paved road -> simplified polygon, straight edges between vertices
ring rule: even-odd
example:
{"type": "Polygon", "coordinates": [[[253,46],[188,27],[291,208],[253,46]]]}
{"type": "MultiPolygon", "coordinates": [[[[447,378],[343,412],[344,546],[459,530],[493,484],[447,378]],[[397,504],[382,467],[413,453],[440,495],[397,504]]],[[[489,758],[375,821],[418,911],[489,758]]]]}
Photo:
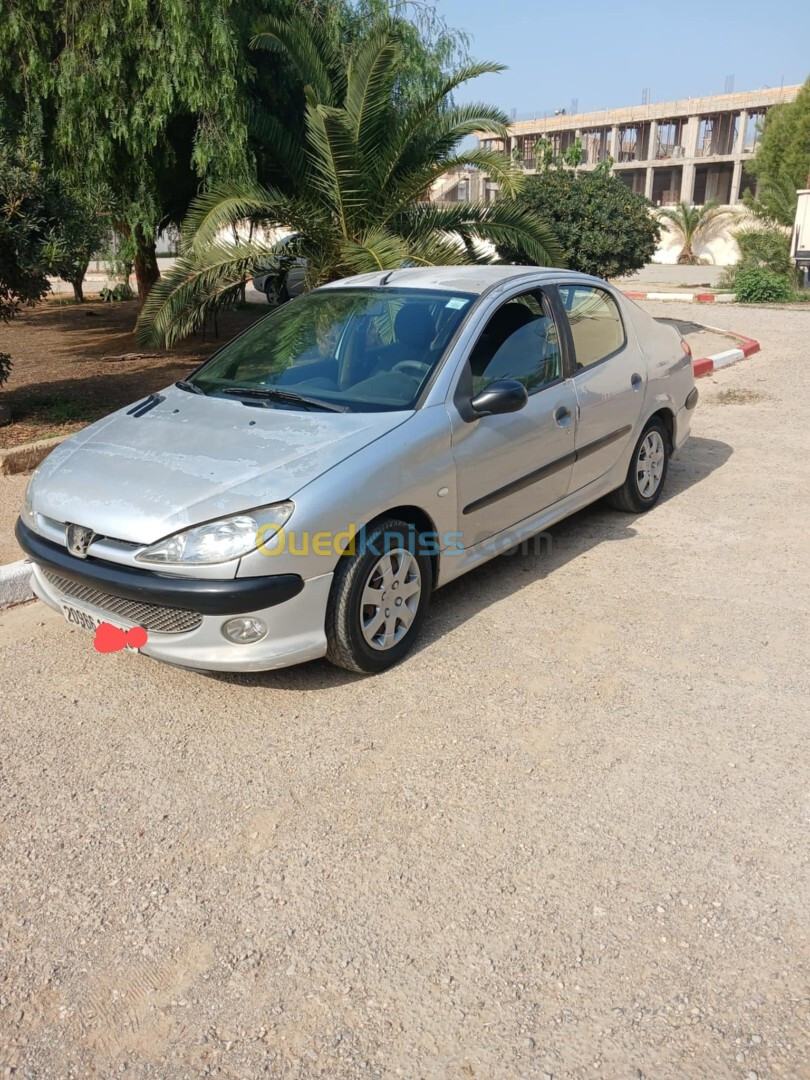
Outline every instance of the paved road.
{"type": "MultiPolygon", "coordinates": [[[[711,312],[713,320],[762,338],[763,353],[702,383],[694,437],[672,470],[667,500],[640,519],[592,508],[554,530],[552,550],[502,558],[438,594],[423,645],[406,663],[382,677],[358,681],[321,663],[266,676],[210,678],[160,666],[134,654],[97,655],[88,637],[36,604],[0,616],[0,1064],[24,1077],[427,1077],[808,1078],[807,607],[808,313],[729,308],[711,312]]],[[[689,319],[692,307],[666,311],[689,319]]]]}

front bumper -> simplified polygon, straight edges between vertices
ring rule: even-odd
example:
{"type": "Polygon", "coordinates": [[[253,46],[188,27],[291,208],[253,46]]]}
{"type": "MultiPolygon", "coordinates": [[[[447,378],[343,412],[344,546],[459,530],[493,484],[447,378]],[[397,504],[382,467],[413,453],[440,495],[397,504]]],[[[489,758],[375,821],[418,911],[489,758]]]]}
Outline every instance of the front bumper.
{"type": "Polygon", "coordinates": [[[78,560],[18,522],[17,537],[33,564],[32,587],[37,596],[59,612],[64,602],[125,628],[146,623],[148,641],[139,651],[153,658],[181,666],[214,671],[257,671],[285,667],[320,657],[326,653],[325,614],[333,574],[329,573],[305,580],[295,575],[221,580],[212,579],[174,578],[90,559],[78,560]],[[235,614],[255,616],[266,624],[269,632],[261,641],[250,644],[236,644],[223,637],[222,624],[235,614]],[[154,627],[166,625],[166,615],[184,615],[197,613],[190,630],[166,632],[154,627]],[[143,619],[138,612],[151,608],[143,619]]]}
{"type": "Polygon", "coordinates": [[[22,549],[35,564],[53,571],[62,577],[131,601],[180,608],[206,615],[237,615],[285,603],[303,590],[304,582],[300,575],[289,574],[264,577],[218,579],[183,577],[116,564],[92,558],[80,559],[72,555],[63,547],[38,535],[18,519],[15,534],[22,549]]]}

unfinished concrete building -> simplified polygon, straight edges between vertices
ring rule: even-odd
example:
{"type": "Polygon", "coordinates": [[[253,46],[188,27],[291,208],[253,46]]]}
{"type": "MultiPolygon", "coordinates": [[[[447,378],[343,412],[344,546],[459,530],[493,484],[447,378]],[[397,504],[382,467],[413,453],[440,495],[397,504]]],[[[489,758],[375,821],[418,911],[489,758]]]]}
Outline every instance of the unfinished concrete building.
{"type": "MultiPolygon", "coordinates": [[[[645,195],[657,206],[684,201],[698,205],[713,199],[732,206],[740,201],[745,190],[754,187],[754,180],[743,170],[744,163],[755,155],[764,115],[772,106],[794,100],[801,86],[797,85],[572,115],[562,113],[511,124],[508,140],[482,135],[481,144],[509,152],[529,174],[536,171],[544,153],[563,157],[579,138],[582,148],[582,169],[590,169],[611,157],[615,174],[634,191],[645,195]]],[[[436,197],[442,201],[462,200],[470,197],[447,177],[436,197]]]]}

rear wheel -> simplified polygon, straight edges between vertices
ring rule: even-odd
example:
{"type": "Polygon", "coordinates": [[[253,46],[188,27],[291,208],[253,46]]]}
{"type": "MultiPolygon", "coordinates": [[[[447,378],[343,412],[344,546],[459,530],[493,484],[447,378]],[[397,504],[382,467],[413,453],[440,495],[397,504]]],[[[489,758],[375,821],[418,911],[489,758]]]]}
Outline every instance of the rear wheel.
{"type": "Polygon", "coordinates": [[[354,553],[342,556],[335,574],[327,607],[326,626],[328,660],[338,666],[358,673],[375,673],[383,671],[401,660],[413,645],[428,608],[432,586],[432,564],[429,557],[419,552],[415,530],[405,522],[391,517],[370,528],[354,553]]]}
{"type": "Polygon", "coordinates": [[[660,419],[654,417],[643,431],[636,445],[624,484],[609,496],[612,506],[622,511],[634,513],[643,512],[652,508],[660,498],[668,469],[669,457],[669,443],[666,428],[660,419]]]}

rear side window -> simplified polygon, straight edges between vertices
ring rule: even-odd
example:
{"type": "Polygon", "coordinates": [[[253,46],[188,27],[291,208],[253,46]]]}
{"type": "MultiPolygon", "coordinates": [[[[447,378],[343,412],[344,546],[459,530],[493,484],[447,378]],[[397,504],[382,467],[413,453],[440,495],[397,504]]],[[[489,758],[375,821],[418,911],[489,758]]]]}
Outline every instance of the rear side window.
{"type": "Polygon", "coordinates": [[[624,327],[615,300],[606,292],[597,288],[581,285],[559,285],[559,291],[570,325],[575,349],[577,370],[591,366],[620,350],[625,343],[624,327]]]}

